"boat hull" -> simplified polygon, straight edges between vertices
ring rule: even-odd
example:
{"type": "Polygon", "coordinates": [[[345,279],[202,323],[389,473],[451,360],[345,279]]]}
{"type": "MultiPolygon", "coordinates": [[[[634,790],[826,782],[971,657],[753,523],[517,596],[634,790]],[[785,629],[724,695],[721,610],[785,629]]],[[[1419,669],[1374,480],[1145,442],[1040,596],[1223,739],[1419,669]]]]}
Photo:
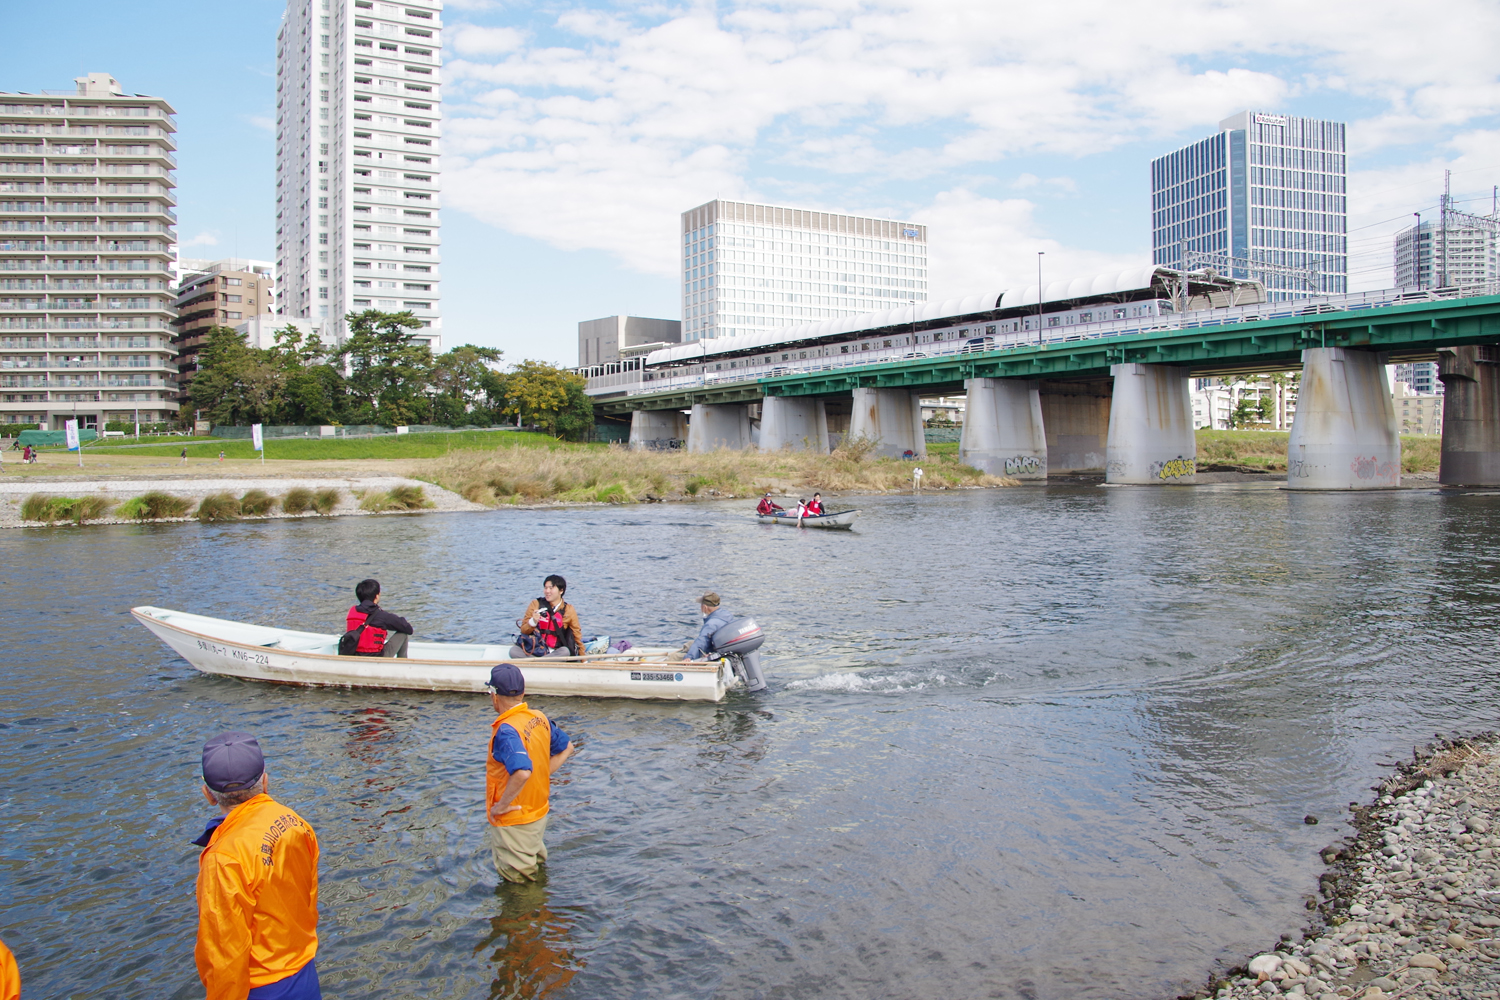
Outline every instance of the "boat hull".
{"type": "Polygon", "coordinates": [[[524,672],[528,694],[715,702],[721,700],[734,679],[727,662],[666,662],[663,650],[641,650],[636,656],[615,654],[603,657],[511,659],[508,645],[410,643],[411,658],[350,657],[318,650],[337,648],[337,636],[271,628],[144,606],[130,612],[140,623],[201,672],[246,680],[301,685],[484,693],[491,668],[498,662],[515,662],[524,672]]]}
{"type": "MultiPolygon", "coordinates": [[[[800,527],[834,529],[851,529],[855,516],[860,512],[856,509],[800,518],[800,527]]],[[[793,514],[782,514],[764,515],[756,513],[757,520],[763,523],[772,523],[783,524],[795,527],[799,526],[798,518],[793,514]]]]}

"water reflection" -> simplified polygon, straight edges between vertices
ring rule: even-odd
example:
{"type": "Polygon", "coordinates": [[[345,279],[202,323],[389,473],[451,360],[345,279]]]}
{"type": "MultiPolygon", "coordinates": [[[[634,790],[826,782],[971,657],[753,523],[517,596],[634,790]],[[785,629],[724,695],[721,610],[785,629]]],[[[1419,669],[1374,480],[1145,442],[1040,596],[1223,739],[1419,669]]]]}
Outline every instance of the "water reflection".
{"type": "Polygon", "coordinates": [[[585,961],[576,955],[571,934],[580,916],[576,909],[549,906],[546,871],[537,881],[523,884],[503,884],[496,889],[500,911],[489,920],[489,933],[475,948],[475,955],[493,966],[494,974],[489,993],[491,1000],[532,1000],[562,995],[571,981],[585,966],[585,961]]]}

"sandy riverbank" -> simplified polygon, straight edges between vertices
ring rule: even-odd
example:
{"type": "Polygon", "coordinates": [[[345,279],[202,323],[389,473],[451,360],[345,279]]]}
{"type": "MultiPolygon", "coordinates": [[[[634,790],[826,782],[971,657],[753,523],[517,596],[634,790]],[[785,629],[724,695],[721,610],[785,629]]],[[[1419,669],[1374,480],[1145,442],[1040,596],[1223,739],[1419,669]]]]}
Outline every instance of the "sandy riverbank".
{"type": "Polygon", "coordinates": [[[1500,993],[1500,736],[1489,733],[1468,740],[1440,741],[1423,749],[1381,786],[1373,803],[1355,810],[1356,836],[1322,851],[1329,868],[1322,878],[1314,926],[1299,941],[1290,937],[1189,997],[1258,1000],[1277,995],[1315,997],[1319,1000],[1388,1000],[1392,997],[1498,1000],[1500,993]]]}

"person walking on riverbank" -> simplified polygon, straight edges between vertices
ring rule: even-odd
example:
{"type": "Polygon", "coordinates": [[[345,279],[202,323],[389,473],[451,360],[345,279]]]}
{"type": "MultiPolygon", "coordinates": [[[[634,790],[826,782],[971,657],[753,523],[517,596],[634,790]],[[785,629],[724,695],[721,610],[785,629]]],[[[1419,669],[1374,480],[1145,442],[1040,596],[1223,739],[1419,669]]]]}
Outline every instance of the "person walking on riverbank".
{"type": "Polygon", "coordinates": [[[184,446],[181,451],[180,464],[185,465],[187,464],[188,457],[187,448],[184,446]]]}
{"type": "Polygon", "coordinates": [[[535,880],[539,867],[548,859],[544,838],[550,807],[550,778],[576,751],[568,735],[551,723],[543,713],[529,708],[524,700],[525,684],[523,673],[514,664],[502,663],[492,669],[489,683],[491,703],[498,717],[493,721],[486,760],[486,807],[489,824],[488,841],[498,874],[507,881],[516,883],[535,880]]]}
{"type": "Polygon", "coordinates": [[[194,843],[204,848],[199,860],[197,895],[199,919],[195,961],[209,1000],[322,1000],[314,957],[317,950],[318,843],[313,829],[295,812],[270,798],[261,745],[249,733],[227,732],[208,740],[202,750],[203,795],[222,812],[194,843]]]}

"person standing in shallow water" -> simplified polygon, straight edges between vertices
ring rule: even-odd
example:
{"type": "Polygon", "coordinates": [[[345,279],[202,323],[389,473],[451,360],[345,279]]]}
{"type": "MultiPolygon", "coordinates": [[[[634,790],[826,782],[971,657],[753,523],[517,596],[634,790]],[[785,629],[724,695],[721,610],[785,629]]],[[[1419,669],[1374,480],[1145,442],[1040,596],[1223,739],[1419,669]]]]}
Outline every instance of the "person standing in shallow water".
{"type": "Polygon", "coordinates": [[[525,685],[523,673],[514,664],[502,663],[492,669],[489,683],[491,703],[498,716],[492,724],[486,759],[486,806],[488,823],[488,842],[498,874],[506,881],[519,883],[536,879],[540,866],[548,859],[544,838],[550,807],[550,776],[572,756],[575,749],[568,735],[550,723],[544,714],[529,707],[524,701],[525,685]]]}

